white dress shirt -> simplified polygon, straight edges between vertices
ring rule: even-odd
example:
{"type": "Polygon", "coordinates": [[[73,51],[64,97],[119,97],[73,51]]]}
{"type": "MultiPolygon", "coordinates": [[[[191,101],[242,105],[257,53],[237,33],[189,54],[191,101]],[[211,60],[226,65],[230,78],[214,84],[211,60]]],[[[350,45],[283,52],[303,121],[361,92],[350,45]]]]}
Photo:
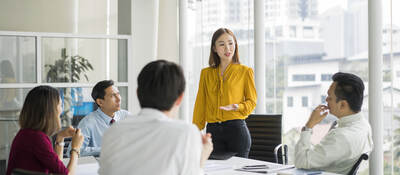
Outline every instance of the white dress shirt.
{"type": "Polygon", "coordinates": [[[371,128],[368,122],[360,113],[358,113],[351,115],[338,119],[338,128],[330,130],[318,145],[312,145],[310,141],[311,135],[311,131],[303,131],[297,144],[295,150],[295,164],[296,168],[313,169],[317,169],[335,173],[346,174],[348,173],[359,158],[362,153],[369,153],[372,149],[373,145],[371,132],[371,128]]]}
{"type": "Polygon", "coordinates": [[[202,148],[201,137],[200,132],[195,125],[172,119],[168,117],[163,113],[158,110],[147,108],[143,108],[137,116],[128,118],[115,124],[105,132],[103,139],[103,143],[101,151],[99,174],[104,175],[118,174],[153,175],[159,175],[163,174],[168,175],[196,175],[203,174],[203,170],[200,167],[200,160],[202,148]]]}

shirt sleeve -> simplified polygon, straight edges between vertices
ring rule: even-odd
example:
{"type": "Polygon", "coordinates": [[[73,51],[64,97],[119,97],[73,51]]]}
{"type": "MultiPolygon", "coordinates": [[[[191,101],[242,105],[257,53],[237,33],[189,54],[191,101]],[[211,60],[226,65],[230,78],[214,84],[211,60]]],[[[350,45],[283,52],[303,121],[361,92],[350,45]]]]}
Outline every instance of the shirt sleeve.
{"type": "Polygon", "coordinates": [[[200,132],[195,126],[191,126],[188,130],[184,142],[185,146],[184,147],[183,163],[182,170],[180,174],[195,175],[203,175],[204,173],[203,169],[200,166],[201,155],[202,149],[202,143],[201,139],[200,132]]]}
{"type": "Polygon", "coordinates": [[[312,145],[310,140],[311,138],[311,131],[302,131],[300,137],[300,139],[296,145],[295,150],[295,164],[296,168],[313,169],[317,169],[329,166],[331,164],[340,160],[350,154],[350,147],[344,136],[334,131],[330,132],[322,139],[320,143],[314,146],[312,145]]]}
{"type": "Polygon", "coordinates": [[[205,125],[205,112],[206,108],[205,99],[206,92],[205,91],[205,84],[204,86],[205,80],[204,81],[205,76],[204,73],[205,75],[204,69],[201,73],[198,91],[195,103],[193,115],[193,122],[200,130],[204,129],[205,125]]]}
{"type": "Polygon", "coordinates": [[[50,173],[64,174],[68,174],[68,170],[55,152],[53,148],[49,138],[46,138],[46,136],[42,136],[39,138],[34,140],[36,141],[35,146],[32,147],[35,157],[39,160],[42,165],[48,169],[50,173]]]}
{"type": "Polygon", "coordinates": [[[252,69],[250,67],[247,72],[246,81],[244,84],[244,96],[245,94],[244,100],[245,98],[244,102],[241,102],[238,107],[238,111],[244,116],[246,116],[250,115],[253,110],[255,109],[256,105],[257,98],[257,94],[255,86],[254,77],[254,73],[252,69]]]}
{"type": "Polygon", "coordinates": [[[94,139],[91,133],[91,129],[89,127],[79,126],[79,127],[81,130],[83,137],[84,135],[84,140],[80,149],[80,152],[81,156],[97,156],[100,154],[101,148],[102,147],[93,146],[89,146],[92,139],[94,139]]]}

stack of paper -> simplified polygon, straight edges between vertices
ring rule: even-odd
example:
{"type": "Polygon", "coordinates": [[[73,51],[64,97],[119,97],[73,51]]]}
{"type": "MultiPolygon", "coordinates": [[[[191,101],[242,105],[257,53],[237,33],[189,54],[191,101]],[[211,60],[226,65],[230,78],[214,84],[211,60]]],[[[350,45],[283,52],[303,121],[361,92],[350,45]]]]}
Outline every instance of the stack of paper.
{"type": "Polygon", "coordinates": [[[204,165],[204,169],[205,173],[209,173],[222,170],[232,169],[232,166],[225,164],[210,162],[206,162],[205,167],[204,165]]]}

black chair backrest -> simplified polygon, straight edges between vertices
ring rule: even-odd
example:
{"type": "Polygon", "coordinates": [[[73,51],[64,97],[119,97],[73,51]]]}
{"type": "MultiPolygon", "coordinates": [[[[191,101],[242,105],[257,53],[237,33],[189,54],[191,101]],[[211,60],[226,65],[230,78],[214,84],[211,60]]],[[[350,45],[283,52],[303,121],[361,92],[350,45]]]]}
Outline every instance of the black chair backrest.
{"type": "MultiPolygon", "coordinates": [[[[278,114],[274,115],[267,115],[253,114],[249,115],[246,121],[251,136],[252,142],[250,151],[249,158],[253,159],[266,161],[271,162],[276,162],[274,152],[275,148],[282,143],[282,115],[278,114]]],[[[282,156],[282,151],[278,153],[278,163],[283,163],[282,156]]]]}
{"type": "Polygon", "coordinates": [[[368,155],[367,153],[363,153],[359,158],[352,168],[350,172],[349,171],[348,175],[356,175],[359,167],[360,165],[363,160],[368,160],[368,155]]]}
{"type": "Polygon", "coordinates": [[[14,169],[11,173],[11,175],[49,175],[43,172],[38,172],[26,170],[17,168],[18,169],[14,169]]]}

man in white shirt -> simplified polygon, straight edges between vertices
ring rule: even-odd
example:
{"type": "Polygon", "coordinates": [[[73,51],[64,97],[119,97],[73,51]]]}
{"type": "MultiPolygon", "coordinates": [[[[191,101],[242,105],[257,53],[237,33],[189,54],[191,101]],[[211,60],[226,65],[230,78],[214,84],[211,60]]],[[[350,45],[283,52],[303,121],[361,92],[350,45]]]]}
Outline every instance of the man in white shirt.
{"type": "Polygon", "coordinates": [[[308,121],[302,130],[300,138],[295,149],[295,168],[314,169],[343,174],[347,175],[362,153],[367,153],[372,150],[373,144],[371,134],[371,128],[367,120],[360,113],[362,107],[364,86],[362,80],[354,74],[344,73],[338,72],[332,76],[333,82],[328,91],[328,96],[326,100],[328,105],[320,105],[314,109],[308,121]],[[328,115],[328,111],[338,118],[338,127],[329,131],[327,135],[322,139],[320,143],[316,145],[312,145],[310,141],[313,127],[324,119],[328,115]]]}
{"type": "Polygon", "coordinates": [[[104,134],[101,152],[99,174],[124,174],[153,175],[163,174],[174,175],[193,175],[204,174],[202,169],[212,150],[211,134],[202,135],[195,125],[174,119],[175,115],[182,100],[185,87],[185,79],[181,68],[174,63],[163,60],[158,60],[148,64],[143,68],[138,77],[138,85],[137,94],[142,110],[134,117],[130,117],[120,122],[115,124],[108,130],[104,134]]]}

